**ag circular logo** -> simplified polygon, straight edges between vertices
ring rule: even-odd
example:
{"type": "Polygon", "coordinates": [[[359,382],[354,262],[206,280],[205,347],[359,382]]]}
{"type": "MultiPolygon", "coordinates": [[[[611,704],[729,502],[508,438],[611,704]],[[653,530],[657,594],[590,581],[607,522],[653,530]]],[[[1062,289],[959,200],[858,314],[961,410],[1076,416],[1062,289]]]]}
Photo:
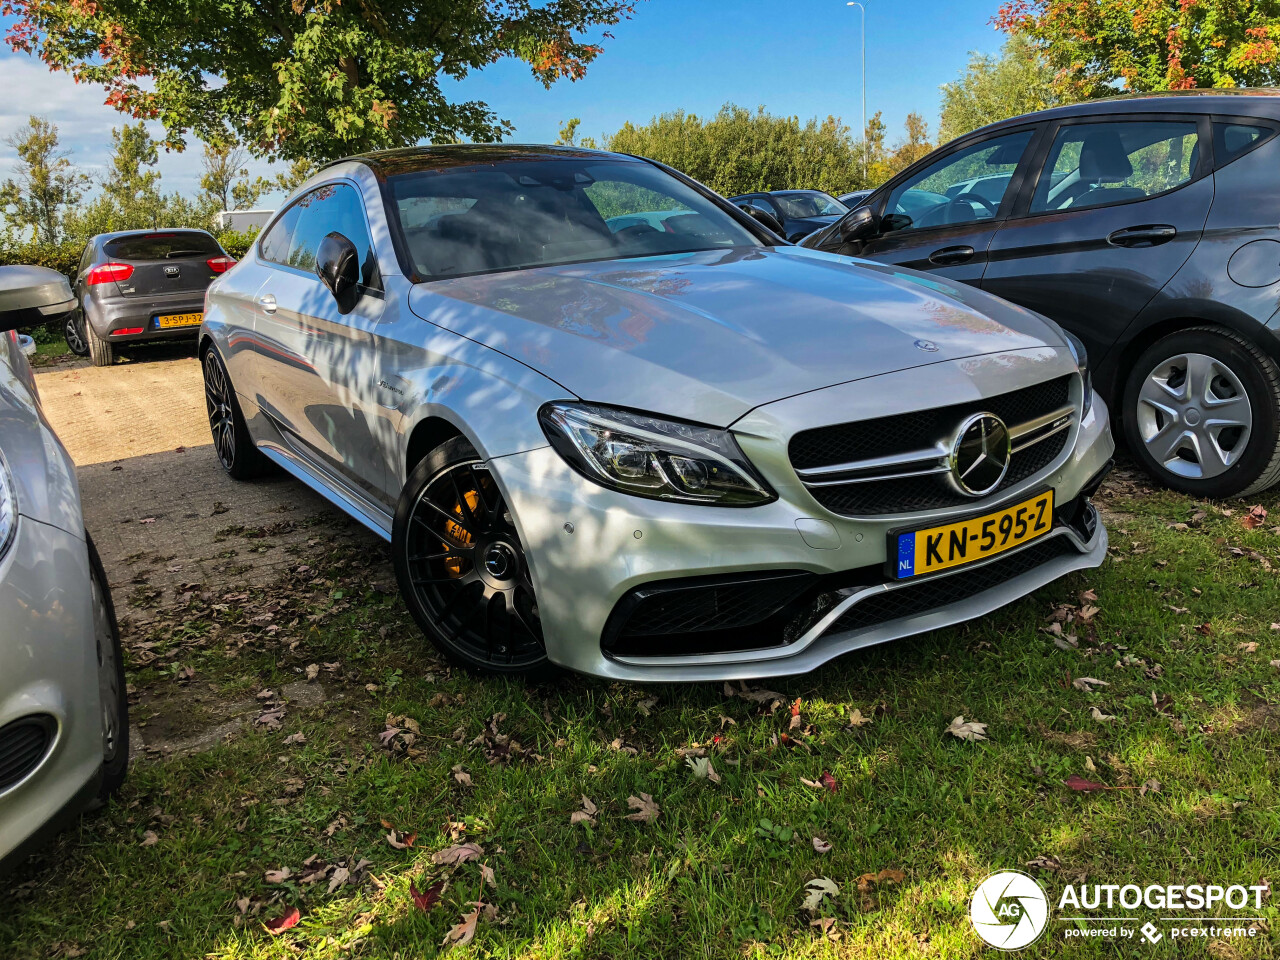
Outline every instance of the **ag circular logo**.
{"type": "Polygon", "coordinates": [[[1035,879],[1019,871],[1001,871],[990,876],[979,885],[970,902],[970,919],[977,934],[987,944],[1000,950],[1016,950],[1031,944],[1041,936],[1047,926],[1049,910],[1047,895],[1035,879]]]}

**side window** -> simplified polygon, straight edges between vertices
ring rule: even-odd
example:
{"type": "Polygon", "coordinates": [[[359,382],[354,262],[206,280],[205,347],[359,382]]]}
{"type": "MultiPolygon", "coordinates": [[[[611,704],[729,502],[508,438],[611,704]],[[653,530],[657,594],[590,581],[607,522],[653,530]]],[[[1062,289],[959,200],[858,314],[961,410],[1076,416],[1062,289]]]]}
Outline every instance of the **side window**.
{"type": "Polygon", "coordinates": [[[1215,122],[1213,127],[1215,165],[1220,168],[1236,159],[1276,133],[1270,126],[1237,122],[1215,122]]]}
{"type": "Polygon", "coordinates": [[[259,255],[269,261],[282,264],[287,264],[290,244],[300,211],[296,203],[286,210],[272,225],[259,242],[259,255]]]}
{"type": "Polygon", "coordinates": [[[299,211],[297,221],[290,240],[286,264],[308,272],[314,272],[316,253],[320,243],[328,233],[337,232],[347,237],[355,245],[361,266],[361,282],[368,288],[381,289],[381,283],[364,214],[362,201],[355,188],[347,184],[335,183],[320,186],[301,197],[294,207],[299,211]]]}
{"type": "Polygon", "coordinates": [[[93,243],[89,242],[85,248],[80,259],[77,270],[78,275],[83,274],[88,268],[92,260],[93,248],[93,243]]]}
{"type": "Polygon", "coordinates": [[[884,231],[921,229],[989,220],[995,217],[1015,171],[1032,138],[1033,130],[1025,130],[981,142],[948,155],[896,187],[888,197],[882,222],[884,231]]]}
{"type": "Polygon", "coordinates": [[[1200,153],[1196,122],[1188,121],[1142,121],[1076,124],[1062,127],[1057,133],[1029,211],[1033,213],[1104,205],[1150,197],[1176,188],[1192,180],[1197,170],[1200,153]]]}

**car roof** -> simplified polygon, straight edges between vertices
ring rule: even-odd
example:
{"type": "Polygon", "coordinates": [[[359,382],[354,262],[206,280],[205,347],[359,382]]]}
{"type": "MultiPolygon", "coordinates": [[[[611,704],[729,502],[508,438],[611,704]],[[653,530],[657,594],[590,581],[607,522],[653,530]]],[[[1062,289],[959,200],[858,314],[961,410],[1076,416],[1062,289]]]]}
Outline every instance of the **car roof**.
{"type": "Polygon", "coordinates": [[[1280,88],[1238,88],[1234,89],[1201,89],[1124,94],[1054,107],[1000,121],[972,132],[985,134],[1031,122],[1067,118],[1137,113],[1187,113],[1259,116],[1280,119],[1280,88]]]}
{"type": "Polygon", "coordinates": [[[323,169],[345,162],[359,162],[369,167],[379,179],[427,170],[436,170],[454,167],[556,159],[613,160],[632,162],[643,162],[635,156],[573,146],[555,145],[490,143],[486,144],[456,144],[400,148],[368,152],[339,159],[324,165],[323,169]]]}

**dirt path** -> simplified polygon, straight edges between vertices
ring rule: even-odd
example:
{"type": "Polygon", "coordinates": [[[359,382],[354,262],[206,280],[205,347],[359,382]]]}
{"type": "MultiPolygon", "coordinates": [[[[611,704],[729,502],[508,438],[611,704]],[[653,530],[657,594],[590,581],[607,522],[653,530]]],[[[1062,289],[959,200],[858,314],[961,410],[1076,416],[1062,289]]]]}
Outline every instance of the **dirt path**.
{"type": "Polygon", "coordinates": [[[243,484],[227,478],[214,455],[205,411],[200,367],[191,348],[173,349],[103,369],[77,362],[39,370],[37,380],[45,412],[77,464],[87,526],[103,558],[121,617],[143,626],[188,584],[267,585],[288,565],[302,563],[309,552],[331,545],[338,537],[382,551],[382,543],[297,481],[282,475],[243,484]]]}

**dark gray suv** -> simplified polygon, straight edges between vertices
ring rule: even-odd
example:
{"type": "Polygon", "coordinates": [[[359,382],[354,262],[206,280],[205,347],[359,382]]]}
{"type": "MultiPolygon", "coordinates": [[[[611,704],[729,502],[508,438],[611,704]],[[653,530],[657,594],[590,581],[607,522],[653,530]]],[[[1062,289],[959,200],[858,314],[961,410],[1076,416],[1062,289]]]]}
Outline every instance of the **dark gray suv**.
{"type": "Polygon", "coordinates": [[[113,362],[117,343],[179,338],[195,341],[203,316],[205,290],[214,277],[230,269],[236,263],[209,232],[193,229],[165,229],[100,234],[86,244],[73,286],[81,309],[67,318],[64,331],[69,348],[78,355],[91,357],[94,365],[107,366],[113,362]]]}
{"type": "Polygon", "coordinates": [[[1157,478],[1176,489],[1208,498],[1252,494],[1280,481],[1280,121],[1280,91],[1243,90],[1123,97],[1057,108],[991,125],[945,145],[884,185],[841,221],[802,241],[807,247],[889,262],[981,288],[1046,315],[1085,341],[1096,388],[1107,399],[1134,456],[1157,478]]]}

